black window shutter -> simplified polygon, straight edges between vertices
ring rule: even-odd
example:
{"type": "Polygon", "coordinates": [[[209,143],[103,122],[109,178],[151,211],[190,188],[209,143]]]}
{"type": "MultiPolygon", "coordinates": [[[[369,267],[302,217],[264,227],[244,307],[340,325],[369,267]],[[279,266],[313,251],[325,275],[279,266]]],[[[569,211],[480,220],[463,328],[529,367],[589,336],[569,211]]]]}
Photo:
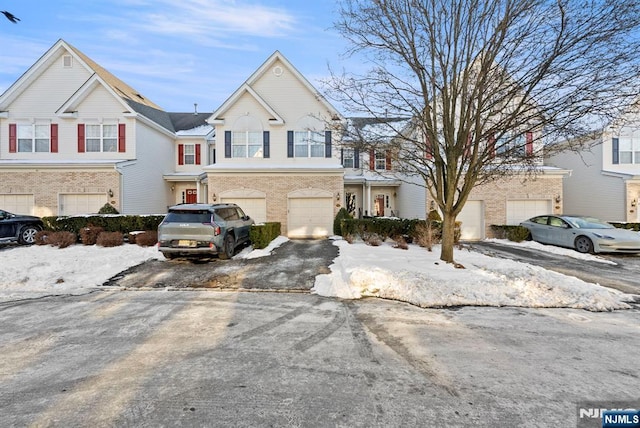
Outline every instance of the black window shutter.
{"type": "Polygon", "coordinates": [[[287,156],[290,158],[294,157],[294,132],[292,131],[287,131],[287,156]]]}
{"type": "Polygon", "coordinates": [[[325,131],[325,158],[330,158],[332,157],[331,142],[331,131],[325,131]]]}
{"type": "Polygon", "coordinates": [[[270,156],[270,132],[268,131],[263,131],[263,157],[265,158],[269,158],[270,156]]]}
{"type": "Polygon", "coordinates": [[[345,166],[344,165],[344,150],[342,147],[340,150],[341,165],[345,166]]]}
{"type": "Polygon", "coordinates": [[[619,138],[612,138],[612,163],[615,164],[619,164],[619,138]]]}
{"type": "Polygon", "coordinates": [[[231,131],[225,131],[225,158],[231,158],[231,131]]]}
{"type": "Polygon", "coordinates": [[[359,151],[358,149],[354,149],[354,167],[355,169],[359,169],[360,167],[360,160],[359,151]]]}

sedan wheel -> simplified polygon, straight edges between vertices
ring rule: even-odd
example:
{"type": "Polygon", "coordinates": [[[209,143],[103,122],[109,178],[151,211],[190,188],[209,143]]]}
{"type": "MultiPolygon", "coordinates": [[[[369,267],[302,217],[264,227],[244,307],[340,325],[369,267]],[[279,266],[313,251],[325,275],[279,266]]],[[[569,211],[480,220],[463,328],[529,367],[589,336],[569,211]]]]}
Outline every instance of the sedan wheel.
{"type": "Polygon", "coordinates": [[[594,248],[592,242],[588,237],[584,236],[580,236],[575,239],[575,248],[578,252],[583,253],[593,253],[594,248]]]}
{"type": "Polygon", "coordinates": [[[19,243],[25,245],[32,245],[35,241],[35,236],[39,229],[33,226],[26,226],[21,229],[19,236],[19,243]]]}

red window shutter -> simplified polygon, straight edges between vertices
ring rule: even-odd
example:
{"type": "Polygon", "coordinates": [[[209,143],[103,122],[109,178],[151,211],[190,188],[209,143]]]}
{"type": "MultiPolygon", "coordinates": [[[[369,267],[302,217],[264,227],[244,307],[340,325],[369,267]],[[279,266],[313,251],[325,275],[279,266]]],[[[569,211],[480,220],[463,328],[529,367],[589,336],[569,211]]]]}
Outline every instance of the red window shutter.
{"type": "Polygon", "coordinates": [[[16,124],[9,124],[9,152],[12,153],[16,153],[17,151],[17,128],[16,124]]]}
{"type": "Polygon", "coordinates": [[[526,156],[533,156],[533,133],[531,132],[526,132],[526,139],[525,152],[526,156]]]}
{"type": "Polygon", "coordinates": [[[83,124],[78,124],[77,141],[77,146],[78,153],[84,153],[85,151],[85,125],[83,124]]]}
{"type": "Polygon", "coordinates": [[[126,124],[123,123],[118,125],[118,152],[126,152],[126,124]]]}
{"type": "Polygon", "coordinates": [[[430,138],[429,137],[425,135],[424,139],[425,149],[425,159],[429,160],[433,158],[433,149],[430,138]]]}
{"type": "Polygon", "coordinates": [[[370,155],[369,164],[370,170],[375,170],[375,152],[374,150],[370,150],[370,155]]]}
{"type": "Polygon", "coordinates": [[[53,154],[58,152],[58,124],[51,124],[50,127],[50,150],[53,154]]]}
{"type": "Polygon", "coordinates": [[[488,150],[489,156],[490,158],[494,158],[496,155],[496,146],[495,148],[496,141],[495,136],[493,133],[489,136],[488,145],[488,150]]]}
{"type": "Polygon", "coordinates": [[[195,147],[195,163],[196,165],[200,165],[201,163],[201,146],[200,144],[196,144],[195,147]]]}
{"type": "Polygon", "coordinates": [[[178,165],[184,165],[184,144],[179,144],[178,147],[178,165]]]}
{"type": "Polygon", "coordinates": [[[390,151],[387,150],[385,153],[385,169],[387,170],[391,170],[391,155],[390,151]]]}

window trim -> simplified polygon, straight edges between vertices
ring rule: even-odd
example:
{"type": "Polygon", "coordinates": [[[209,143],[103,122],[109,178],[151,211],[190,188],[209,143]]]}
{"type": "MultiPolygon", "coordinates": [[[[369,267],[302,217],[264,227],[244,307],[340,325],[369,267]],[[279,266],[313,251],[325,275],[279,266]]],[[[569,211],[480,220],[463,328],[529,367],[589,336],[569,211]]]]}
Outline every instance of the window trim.
{"type": "MultiPolygon", "coordinates": [[[[49,123],[19,123],[15,124],[16,129],[15,134],[15,153],[50,153],[54,152],[52,149],[54,142],[52,136],[52,128],[53,124],[49,123]],[[38,146],[38,140],[45,140],[45,138],[38,138],[37,134],[36,127],[41,127],[47,129],[47,150],[37,150],[38,146]],[[31,136],[30,140],[31,150],[21,150],[21,140],[27,140],[27,138],[20,138],[20,130],[29,127],[31,136]]],[[[10,131],[10,138],[13,138],[10,131]]]]}
{"type": "Polygon", "coordinates": [[[84,151],[88,153],[116,153],[120,151],[120,145],[119,143],[121,139],[120,131],[120,127],[118,123],[84,123],[84,151]],[[99,139],[99,150],[89,150],[89,140],[94,141],[99,139]],[[107,126],[115,128],[115,136],[110,136],[106,138],[104,130],[107,126]],[[93,127],[99,127],[99,137],[95,136],[89,136],[89,130],[93,127]],[[112,140],[113,148],[115,150],[105,150],[105,140],[112,140]]]}

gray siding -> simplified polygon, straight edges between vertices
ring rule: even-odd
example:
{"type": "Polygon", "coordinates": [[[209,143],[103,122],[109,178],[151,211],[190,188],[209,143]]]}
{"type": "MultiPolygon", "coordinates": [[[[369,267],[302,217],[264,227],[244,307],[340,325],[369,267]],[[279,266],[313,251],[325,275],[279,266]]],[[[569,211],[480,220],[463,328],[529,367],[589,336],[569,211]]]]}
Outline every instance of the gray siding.
{"type": "Polygon", "coordinates": [[[622,179],[602,174],[603,156],[603,145],[598,145],[590,150],[577,153],[569,151],[552,156],[546,161],[548,165],[572,170],[571,176],[564,179],[563,184],[563,202],[564,212],[570,214],[580,214],[593,216],[608,221],[626,221],[626,216],[624,204],[625,198],[625,185],[622,179]]]}

